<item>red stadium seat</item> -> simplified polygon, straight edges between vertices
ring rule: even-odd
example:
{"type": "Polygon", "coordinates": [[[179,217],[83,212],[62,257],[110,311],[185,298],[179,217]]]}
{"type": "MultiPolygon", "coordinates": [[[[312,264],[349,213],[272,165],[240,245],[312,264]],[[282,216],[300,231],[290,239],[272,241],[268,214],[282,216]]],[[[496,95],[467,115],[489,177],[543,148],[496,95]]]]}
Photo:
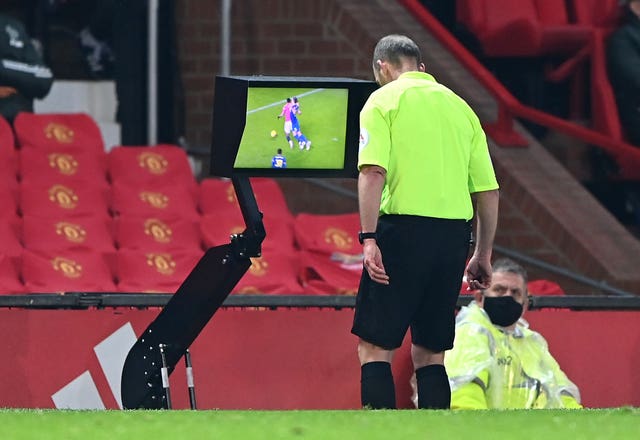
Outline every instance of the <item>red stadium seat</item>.
{"type": "Polygon", "coordinates": [[[89,114],[81,113],[59,114],[38,114],[23,112],[17,115],[14,121],[14,127],[18,145],[22,148],[56,149],[61,147],[75,151],[104,152],[104,142],[99,127],[89,114]]]}
{"type": "Polygon", "coordinates": [[[0,295],[5,294],[20,294],[25,292],[25,288],[20,279],[18,267],[19,257],[11,257],[4,254],[0,254],[0,295]]]}
{"type": "Polygon", "coordinates": [[[22,223],[22,235],[25,248],[32,251],[54,252],[56,251],[79,250],[103,253],[115,252],[112,218],[105,214],[101,216],[92,216],[68,218],[50,218],[46,217],[24,216],[22,223]]]}
{"type": "Polygon", "coordinates": [[[294,230],[296,241],[303,252],[301,275],[302,283],[307,293],[328,294],[354,294],[357,290],[362,268],[361,246],[358,242],[357,235],[360,228],[359,214],[354,213],[335,215],[318,215],[301,213],[294,219],[294,230]]]}
{"type": "Polygon", "coordinates": [[[26,291],[33,293],[76,292],[115,292],[115,286],[111,266],[110,256],[91,251],[82,251],[74,250],[74,251],[52,252],[54,251],[38,253],[25,251],[22,258],[22,272],[26,291]]]}
{"type": "Polygon", "coordinates": [[[349,254],[361,254],[361,247],[358,242],[357,235],[360,228],[360,221],[358,213],[353,213],[334,215],[321,215],[302,213],[296,216],[294,220],[294,232],[296,241],[300,249],[328,254],[338,253],[349,254]]]}
{"type": "Polygon", "coordinates": [[[187,186],[173,185],[170,180],[159,184],[130,185],[124,182],[113,182],[111,189],[111,208],[114,215],[121,215],[143,217],[154,217],[159,216],[163,218],[178,217],[192,217],[198,215],[195,197],[187,186]]]}
{"type": "Polygon", "coordinates": [[[571,54],[588,44],[591,30],[590,26],[570,22],[564,1],[550,0],[521,0],[517,2],[510,0],[457,0],[456,8],[458,21],[468,29],[478,40],[485,55],[494,57],[507,56],[540,56],[558,54],[571,54]]]}
{"type": "Polygon", "coordinates": [[[336,253],[332,255],[305,251],[301,251],[302,259],[301,280],[305,293],[314,294],[329,294],[356,295],[362,271],[362,258],[358,255],[349,255],[336,253]]]}
{"type": "Polygon", "coordinates": [[[22,182],[20,190],[20,209],[23,215],[51,218],[70,218],[80,216],[96,216],[101,217],[109,213],[108,194],[108,188],[106,184],[100,185],[94,183],[90,184],[83,182],[59,182],[54,181],[48,184],[31,182],[22,182]]]}
{"type": "Polygon", "coordinates": [[[10,125],[0,116],[0,188],[0,192],[3,189],[9,189],[17,194],[18,182],[17,178],[18,174],[18,165],[17,154],[13,144],[13,136],[10,125]]]}
{"type": "Polygon", "coordinates": [[[20,229],[22,221],[19,217],[13,216],[0,219],[0,244],[1,242],[0,254],[11,256],[18,256],[22,253],[23,249],[20,239],[20,229]]]}
{"type": "Polygon", "coordinates": [[[156,146],[119,146],[112,149],[108,154],[109,173],[112,182],[127,183],[139,186],[148,184],[152,185],[169,182],[174,185],[187,185],[195,191],[196,185],[195,179],[185,150],[178,146],[172,145],[158,145],[156,146]]]}
{"type": "Polygon", "coordinates": [[[0,157],[6,153],[11,153],[12,155],[15,151],[15,138],[11,126],[8,122],[4,117],[0,116],[0,157]]]}
{"type": "Polygon", "coordinates": [[[563,289],[556,283],[552,281],[546,280],[532,280],[527,283],[527,289],[530,295],[564,295],[565,293],[563,289]]]}
{"type": "Polygon", "coordinates": [[[250,182],[254,193],[259,210],[264,214],[264,217],[271,217],[288,221],[293,220],[293,216],[288,206],[282,189],[274,179],[266,178],[251,178],[250,182]]]}
{"type": "Polygon", "coordinates": [[[18,161],[17,158],[17,154],[13,151],[9,149],[0,149],[0,181],[5,185],[9,185],[13,187],[17,186],[17,181],[18,169],[17,165],[18,161]]]}
{"type": "MultiPolygon", "coordinates": [[[[240,210],[232,182],[227,179],[209,178],[202,180],[200,184],[199,201],[200,211],[204,214],[217,214],[240,210]]],[[[267,178],[252,178],[250,182],[258,205],[258,209],[264,214],[264,217],[272,217],[289,221],[293,218],[291,212],[288,207],[284,194],[282,190],[275,180],[267,178]]]]}
{"type": "Polygon", "coordinates": [[[15,218],[18,214],[18,186],[16,181],[15,187],[11,187],[8,185],[2,185],[0,182],[0,205],[3,209],[0,209],[0,222],[7,218],[15,218]]]}
{"type": "Polygon", "coordinates": [[[589,25],[605,28],[612,29],[618,26],[622,16],[621,0],[569,0],[569,8],[575,18],[575,21],[580,24],[589,25]]]}
{"type": "Polygon", "coordinates": [[[232,291],[232,293],[241,294],[298,294],[303,293],[303,289],[298,279],[299,271],[299,259],[295,254],[273,251],[271,252],[266,252],[259,258],[252,258],[252,265],[232,291]]]}
{"type": "Polygon", "coordinates": [[[198,203],[200,211],[204,214],[216,214],[239,211],[240,210],[233,185],[230,179],[206,178],[201,181],[199,186],[198,203]]]}
{"type": "Polygon", "coordinates": [[[17,190],[17,156],[15,146],[15,142],[12,128],[6,120],[0,115],[0,186],[8,186],[13,190],[17,190]]]}
{"type": "Polygon", "coordinates": [[[118,279],[118,290],[122,292],[141,292],[150,293],[154,292],[173,293],[178,289],[187,276],[195,266],[202,256],[202,252],[183,252],[179,251],[165,252],[149,252],[126,250],[118,250],[116,258],[116,271],[118,279]]]}
{"type": "Polygon", "coordinates": [[[125,249],[147,251],[155,251],[188,250],[192,252],[202,252],[202,243],[199,226],[198,217],[188,218],[163,219],[158,217],[135,217],[121,216],[115,220],[115,237],[119,249],[125,249]]]}
{"type": "Polygon", "coordinates": [[[106,153],[102,152],[89,153],[82,151],[74,151],[63,148],[57,149],[43,150],[27,148],[20,151],[20,169],[19,173],[22,181],[35,182],[44,182],[48,183],[53,181],[64,182],[74,181],[93,182],[103,185],[107,184],[106,153]]]}
{"type": "Polygon", "coordinates": [[[606,59],[605,31],[599,30],[594,34],[591,61],[591,108],[592,124],[594,128],[602,133],[607,135],[616,140],[622,140],[624,139],[622,126],[620,122],[616,99],[610,82],[608,77],[606,59]]]}
{"type": "MultiPolygon", "coordinates": [[[[222,214],[206,214],[201,217],[200,226],[202,237],[206,248],[227,244],[230,242],[230,236],[244,231],[246,227],[239,210],[222,214]]],[[[271,217],[264,217],[263,222],[266,233],[266,237],[262,244],[262,249],[266,251],[275,250],[289,254],[294,251],[294,237],[292,224],[283,219],[279,219],[271,217]]]]}

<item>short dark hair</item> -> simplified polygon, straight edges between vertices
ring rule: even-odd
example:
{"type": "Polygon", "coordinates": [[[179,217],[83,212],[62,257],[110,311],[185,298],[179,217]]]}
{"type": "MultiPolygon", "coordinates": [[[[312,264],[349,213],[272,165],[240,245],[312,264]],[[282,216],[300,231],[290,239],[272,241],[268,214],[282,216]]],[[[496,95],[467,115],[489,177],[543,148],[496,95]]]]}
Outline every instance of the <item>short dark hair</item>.
{"type": "Polygon", "coordinates": [[[416,43],[407,36],[395,34],[391,34],[384,37],[379,40],[373,52],[373,65],[376,70],[378,69],[377,60],[386,61],[397,67],[402,64],[401,58],[409,58],[415,60],[416,64],[421,63],[421,55],[420,50],[416,43]]]}
{"type": "Polygon", "coordinates": [[[280,148],[277,149],[277,154],[282,154],[282,149],[280,148]]]}
{"type": "Polygon", "coordinates": [[[519,264],[513,260],[508,258],[501,258],[492,263],[492,269],[493,273],[502,272],[506,272],[515,274],[521,276],[523,279],[526,286],[528,280],[528,276],[526,270],[519,264]]]}

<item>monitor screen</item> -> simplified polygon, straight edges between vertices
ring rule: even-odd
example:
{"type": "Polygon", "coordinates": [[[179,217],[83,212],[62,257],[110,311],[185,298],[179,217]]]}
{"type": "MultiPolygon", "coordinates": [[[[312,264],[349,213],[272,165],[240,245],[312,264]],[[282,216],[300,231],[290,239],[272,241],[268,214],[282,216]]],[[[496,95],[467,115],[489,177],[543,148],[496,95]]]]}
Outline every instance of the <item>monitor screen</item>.
{"type": "Polygon", "coordinates": [[[229,177],[233,175],[287,177],[355,177],[357,173],[357,152],[359,137],[358,115],[366,99],[376,86],[374,82],[339,78],[253,77],[216,77],[211,168],[213,175],[229,177]]]}

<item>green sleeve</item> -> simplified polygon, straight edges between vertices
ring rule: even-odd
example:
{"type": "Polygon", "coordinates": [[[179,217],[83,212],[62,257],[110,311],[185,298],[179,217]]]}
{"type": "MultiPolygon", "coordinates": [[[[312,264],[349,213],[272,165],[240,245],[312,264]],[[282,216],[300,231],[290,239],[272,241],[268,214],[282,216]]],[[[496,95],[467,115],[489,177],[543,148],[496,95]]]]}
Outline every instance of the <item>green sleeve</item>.
{"type": "Polygon", "coordinates": [[[391,129],[386,116],[380,108],[370,101],[365,104],[360,114],[360,140],[358,162],[358,169],[365,165],[376,165],[388,170],[391,145],[390,141],[391,137],[390,131],[391,129]]]}
{"type": "Polygon", "coordinates": [[[472,142],[470,153],[468,187],[470,193],[494,190],[499,188],[495,175],[487,143],[486,136],[476,115],[471,113],[470,116],[475,132],[472,142]]]}
{"type": "MultiPolygon", "coordinates": [[[[457,390],[452,392],[451,399],[451,409],[469,410],[478,409],[488,409],[485,392],[484,388],[479,383],[475,382],[470,382],[462,386],[457,390]]],[[[486,377],[485,380],[485,384],[488,377],[488,372],[483,372],[486,377]]]]}
{"type": "Polygon", "coordinates": [[[582,409],[583,407],[573,396],[567,395],[561,395],[561,399],[563,404],[563,407],[567,409],[582,409]]]}

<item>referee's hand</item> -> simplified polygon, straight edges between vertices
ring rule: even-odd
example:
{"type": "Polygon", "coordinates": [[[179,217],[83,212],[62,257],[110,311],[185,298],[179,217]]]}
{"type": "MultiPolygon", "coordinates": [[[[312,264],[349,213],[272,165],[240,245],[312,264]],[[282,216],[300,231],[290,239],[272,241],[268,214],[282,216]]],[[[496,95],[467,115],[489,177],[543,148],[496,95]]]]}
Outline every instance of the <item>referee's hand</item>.
{"type": "Polygon", "coordinates": [[[483,290],[490,287],[492,279],[492,266],[488,257],[482,257],[474,255],[472,256],[467,265],[465,272],[466,279],[468,284],[467,290],[483,290]]]}
{"type": "Polygon", "coordinates": [[[389,284],[389,278],[384,268],[381,252],[375,240],[368,239],[364,241],[363,252],[364,259],[363,261],[364,267],[367,271],[371,279],[376,282],[387,285],[389,284]]]}

